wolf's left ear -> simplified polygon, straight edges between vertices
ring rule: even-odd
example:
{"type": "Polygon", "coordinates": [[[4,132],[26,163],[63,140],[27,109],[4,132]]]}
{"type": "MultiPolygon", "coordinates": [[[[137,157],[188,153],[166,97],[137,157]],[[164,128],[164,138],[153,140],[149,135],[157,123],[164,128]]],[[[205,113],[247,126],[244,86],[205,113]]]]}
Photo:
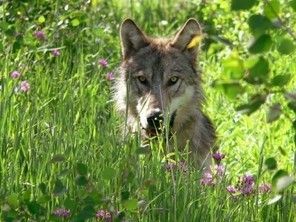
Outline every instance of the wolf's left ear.
{"type": "Polygon", "coordinates": [[[134,22],[134,21],[130,19],[126,19],[122,24],[121,26],[120,33],[121,38],[122,52],[123,58],[127,58],[140,49],[148,45],[149,44],[146,36],[145,35],[138,27],[134,22]]]}
{"type": "Polygon", "coordinates": [[[182,51],[188,51],[192,54],[194,61],[196,56],[200,43],[202,39],[202,32],[200,24],[194,19],[192,18],[188,20],[178,33],[177,33],[172,42],[172,47],[180,49],[182,51]]]}

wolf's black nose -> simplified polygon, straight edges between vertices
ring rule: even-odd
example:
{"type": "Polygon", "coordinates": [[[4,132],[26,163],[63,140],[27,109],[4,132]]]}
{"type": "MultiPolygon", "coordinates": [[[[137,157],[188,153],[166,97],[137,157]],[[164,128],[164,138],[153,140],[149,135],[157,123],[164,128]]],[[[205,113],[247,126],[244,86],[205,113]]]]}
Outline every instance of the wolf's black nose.
{"type": "Polygon", "coordinates": [[[154,113],[147,118],[147,120],[149,128],[154,128],[159,129],[163,121],[163,116],[161,112],[158,112],[154,113]]]}

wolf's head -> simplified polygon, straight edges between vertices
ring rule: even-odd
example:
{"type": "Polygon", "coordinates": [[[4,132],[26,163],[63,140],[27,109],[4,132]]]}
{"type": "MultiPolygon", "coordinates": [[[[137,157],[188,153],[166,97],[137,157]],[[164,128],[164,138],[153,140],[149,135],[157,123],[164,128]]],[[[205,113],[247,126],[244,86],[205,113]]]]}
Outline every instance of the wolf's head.
{"type": "Polygon", "coordinates": [[[142,32],[132,20],[128,19],[122,23],[120,32],[121,36],[122,54],[122,61],[120,69],[120,75],[116,84],[115,95],[115,99],[120,110],[128,112],[128,118],[133,121],[139,120],[141,127],[147,136],[155,135],[158,129],[162,123],[168,123],[171,129],[177,131],[182,129],[196,110],[202,100],[202,94],[200,86],[200,77],[195,67],[200,38],[202,34],[200,24],[194,19],[189,19],[174,37],[170,38],[153,38],[149,37],[142,32]]]}

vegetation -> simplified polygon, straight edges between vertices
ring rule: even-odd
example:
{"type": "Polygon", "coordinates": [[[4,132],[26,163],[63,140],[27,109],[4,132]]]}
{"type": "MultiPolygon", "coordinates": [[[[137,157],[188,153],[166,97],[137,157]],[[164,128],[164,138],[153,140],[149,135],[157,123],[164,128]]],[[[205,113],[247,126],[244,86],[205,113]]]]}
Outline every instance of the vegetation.
{"type": "Polygon", "coordinates": [[[0,221],[205,221],[294,221],[296,216],[295,174],[296,170],[296,93],[295,89],[296,57],[296,1],[272,0],[234,0],[158,1],[154,0],[130,1],[105,0],[75,1],[24,0],[20,1],[2,1],[0,5],[0,199],[0,221]],[[111,93],[111,87],[120,59],[119,27],[123,19],[131,16],[148,34],[165,36],[171,34],[193,16],[203,24],[205,34],[199,64],[203,74],[203,86],[206,91],[207,103],[204,108],[215,123],[218,134],[219,152],[214,153],[215,165],[212,172],[202,173],[190,168],[183,162],[174,162],[170,158],[173,154],[166,155],[161,143],[152,145],[150,150],[141,147],[139,139],[134,136],[123,136],[121,125],[125,120],[114,111],[111,93]]]}

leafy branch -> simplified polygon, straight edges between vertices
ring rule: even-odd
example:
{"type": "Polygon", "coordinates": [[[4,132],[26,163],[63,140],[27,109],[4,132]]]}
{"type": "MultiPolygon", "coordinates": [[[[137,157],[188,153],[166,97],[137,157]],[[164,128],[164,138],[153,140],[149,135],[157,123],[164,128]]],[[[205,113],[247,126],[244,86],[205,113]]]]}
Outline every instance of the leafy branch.
{"type": "Polygon", "coordinates": [[[279,15],[272,4],[268,0],[264,0],[264,4],[268,6],[277,19],[280,24],[281,27],[292,37],[295,42],[296,40],[296,36],[292,29],[287,24],[286,26],[286,22],[283,21],[283,20],[279,15]]]}

